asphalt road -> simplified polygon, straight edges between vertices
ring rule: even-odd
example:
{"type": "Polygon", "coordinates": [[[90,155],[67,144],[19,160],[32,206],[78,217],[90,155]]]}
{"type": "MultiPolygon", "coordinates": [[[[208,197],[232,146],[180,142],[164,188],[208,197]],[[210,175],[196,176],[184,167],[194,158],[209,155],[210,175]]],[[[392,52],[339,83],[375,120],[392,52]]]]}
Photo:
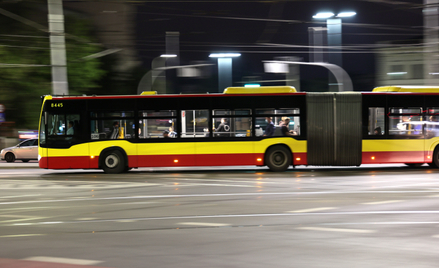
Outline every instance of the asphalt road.
{"type": "Polygon", "coordinates": [[[56,267],[60,268],[89,267],[275,267],[337,267],[341,268],[364,267],[439,267],[439,171],[428,167],[410,168],[395,165],[353,168],[300,168],[281,173],[270,172],[266,169],[239,168],[221,169],[214,168],[192,169],[139,169],[120,175],[109,175],[99,171],[56,171],[36,169],[29,164],[16,169],[0,161],[0,267],[56,267]]]}

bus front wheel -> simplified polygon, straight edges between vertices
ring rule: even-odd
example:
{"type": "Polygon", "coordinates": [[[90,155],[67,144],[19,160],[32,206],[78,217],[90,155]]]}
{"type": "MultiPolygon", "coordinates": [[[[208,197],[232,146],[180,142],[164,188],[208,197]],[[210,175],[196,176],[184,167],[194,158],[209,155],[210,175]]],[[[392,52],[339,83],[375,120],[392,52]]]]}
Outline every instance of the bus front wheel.
{"type": "Polygon", "coordinates": [[[110,174],[120,173],[124,171],[125,169],[125,161],[124,157],[120,151],[116,150],[113,150],[108,152],[103,155],[103,160],[102,167],[105,173],[112,173],[110,174]]]}
{"type": "Polygon", "coordinates": [[[429,166],[435,168],[439,168],[439,147],[437,147],[434,151],[433,155],[432,156],[432,161],[433,162],[429,163],[429,166]]]}
{"type": "Polygon", "coordinates": [[[283,146],[275,146],[268,149],[265,156],[265,161],[266,165],[270,168],[271,171],[279,172],[287,170],[290,165],[291,165],[292,159],[292,155],[290,151],[286,148],[283,146]]]}

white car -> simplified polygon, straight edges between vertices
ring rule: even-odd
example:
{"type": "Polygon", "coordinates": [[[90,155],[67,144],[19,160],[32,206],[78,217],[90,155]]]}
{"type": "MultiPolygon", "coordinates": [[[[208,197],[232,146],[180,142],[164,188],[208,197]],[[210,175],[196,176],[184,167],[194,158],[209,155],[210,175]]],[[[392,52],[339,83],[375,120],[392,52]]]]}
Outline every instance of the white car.
{"type": "Polygon", "coordinates": [[[6,162],[13,162],[16,160],[22,160],[23,162],[27,162],[30,160],[38,160],[38,139],[28,139],[24,141],[23,141],[15,146],[10,147],[2,149],[1,152],[1,160],[6,160],[6,162]]]}

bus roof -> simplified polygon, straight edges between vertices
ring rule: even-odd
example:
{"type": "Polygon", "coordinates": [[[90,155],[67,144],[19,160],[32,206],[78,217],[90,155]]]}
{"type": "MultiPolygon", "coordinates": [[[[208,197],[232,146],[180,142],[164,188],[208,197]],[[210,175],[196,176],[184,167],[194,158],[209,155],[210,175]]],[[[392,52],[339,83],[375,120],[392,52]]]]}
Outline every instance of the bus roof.
{"type": "Polygon", "coordinates": [[[439,93],[439,86],[381,86],[383,87],[378,87],[374,88],[372,92],[405,92],[424,93],[439,93]]]}

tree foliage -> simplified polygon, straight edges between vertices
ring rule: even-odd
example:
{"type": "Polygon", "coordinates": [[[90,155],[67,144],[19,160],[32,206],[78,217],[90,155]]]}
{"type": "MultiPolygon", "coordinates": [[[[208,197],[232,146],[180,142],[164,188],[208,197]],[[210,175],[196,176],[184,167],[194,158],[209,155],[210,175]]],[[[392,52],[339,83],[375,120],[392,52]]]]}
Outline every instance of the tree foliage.
{"type": "MultiPolygon", "coordinates": [[[[17,128],[28,129],[37,129],[41,105],[41,95],[52,94],[52,84],[49,34],[16,20],[0,15],[0,73],[0,103],[6,106],[6,121],[15,121],[17,128]]],[[[100,58],[85,60],[84,57],[106,49],[94,43],[94,37],[90,22],[82,17],[68,14],[65,18],[66,46],[69,95],[89,94],[98,88],[100,79],[106,74],[100,58]]],[[[3,8],[24,18],[37,20],[39,24],[47,25],[47,11],[43,8],[38,9],[22,4],[13,4],[3,8]]]]}

